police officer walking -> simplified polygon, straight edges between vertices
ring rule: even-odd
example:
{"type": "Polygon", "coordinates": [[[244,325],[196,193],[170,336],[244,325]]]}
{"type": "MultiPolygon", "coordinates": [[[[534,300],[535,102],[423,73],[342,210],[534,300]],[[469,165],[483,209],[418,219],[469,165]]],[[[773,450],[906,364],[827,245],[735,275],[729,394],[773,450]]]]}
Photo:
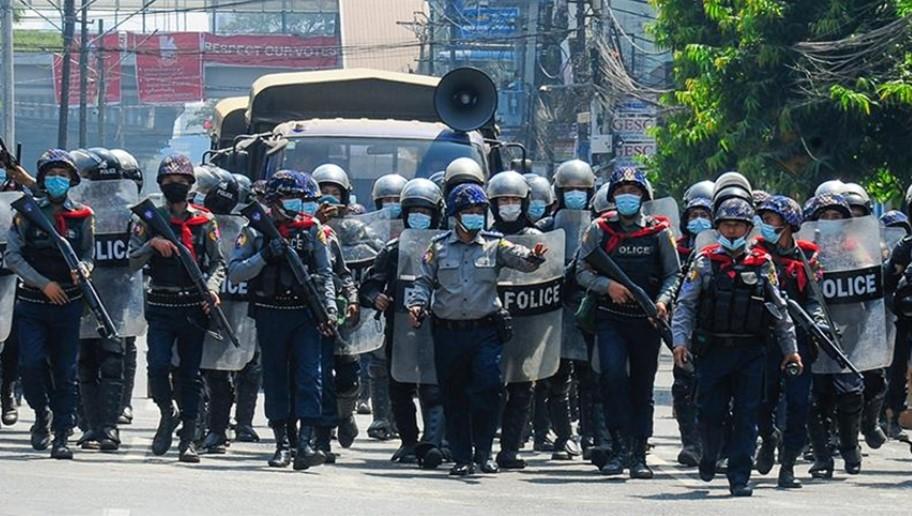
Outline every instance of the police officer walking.
{"type": "Polygon", "coordinates": [[[802,367],[795,340],[794,326],[786,310],[786,304],[778,289],[778,276],[769,255],[760,248],[751,248],[746,241],[755,215],[748,187],[739,194],[726,198],[717,196],[715,202],[715,226],[719,233],[718,243],[703,249],[694,259],[686,276],[675,306],[672,325],[677,366],[684,367],[692,360],[691,353],[696,357],[698,414],[703,442],[703,453],[699,468],[701,479],[708,482],[714,478],[726,420],[731,411],[731,433],[727,474],[731,495],[736,496],[751,496],[752,492],[749,482],[756,439],[757,414],[762,397],[766,342],[772,318],[774,334],[784,356],[781,366],[792,363],[802,367]],[[774,303],[779,312],[775,318],[767,312],[766,301],[774,303]]]}
{"type": "MultiPolygon", "coordinates": [[[[395,305],[397,292],[403,292],[398,280],[399,240],[395,239],[387,243],[377,256],[361,285],[360,294],[362,306],[371,307],[384,314],[385,320],[384,350],[393,422],[398,431],[401,444],[390,460],[403,463],[418,463],[422,468],[433,469],[440,465],[444,457],[441,449],[445,422],[439,386],[431,384],[416,384],[398,382],[391,374],[391,360],[396,344],[394,337],[395,305]],[[416,391],[423,416],[424,433],[420,442],[415,406],[413,401],[416,391]]],[[[407,182],[401,191],[400,201],[405,229],[428,230],[438,227],[442,216],[443,199],[439,188],[428,179],[416,178],[407,182]]]]}
{"type": "Polygon", "coordinates": [[[190,252],[203,272],[209,292],[208,300],[195,289],[192,279],[177,257],[178,250],[173,243],[152,233],[142,220],[135,224],[130,243],[130,268],[137,271],[148,263],[151,279],[146,295],[146,305],[149,387],[153,399],[162,414],[151,449],[155,455],[164,455],[171,448],[173,432],[180,420],[182,426],[179,445],[179,458],[181,462],[196,463],[200,460],[194,444],[202,389],[200,366],[204,341],[209,322],[208,314],[210,307],[219,303],[218,293],[225,276],[225,264],[218,242],[220,235],[214,216],[209,212],[188,203],[190,189],[195,180],[193,165],[186,156],[175,154],[165,158],[158,168],[157,181],[166,202],[159,211],[190,252]],[[175,346],[180,360],[176,382],[179,413],[173,404],[175,397],[171,379],[172,351],[175,346]]]}
{"type": "Polygon", "coordinates": [[[240,232],[229,266],[229,277],[232,282],[248,282],[262,357],[266,412],[276,440],[276,452],[268,464],[273,467],[287,467],[291,462],[291,441],[289,431],[299,421],[293,469],[300,470],[325,463],[326,455],[312,446],[315,435],[315,427],[325,422],[322,389],[326,371],[332,367],[334,341],[321,337],[333,334],[329,323],[318,325],[313,309],[307,303],[285,257],[285,246],[291,246],[312,273],[319,293],[331,320],[335,319],[337,311],[327,236],[318,220],[306,213],[315,211],[320,194],[319,187],[310,175],[293,171],[278,171],[266,183],[265,200],[282,239],[267,239],[248,225],[240,232]]]}
{"type": "MultiPolygon", "coordinates": [[[[70,269],[50,236],[17,213],[9,230],[5,260],[6,266],[20,278],[14,317],[18,328],[21,378],[26,399],[35,412],[35,422],[31,430],[31,444],[35,450],[45,450],[50,442],[50,430],[54,434],[51,457],[58,459],[71,459],[73,455],[68,445],[68,436],[75,423],[77,396],[76,370],[80,324],[83,306],[78,272],[70,269]]],[[[94,240],[94,215],[90,208],[68,199],[68,190],[81,180],[71,155],[64,150],[53,149],[43,154],[38,161],[37,186],[46,196],[38,202],[41,209],[54,223],[59,234],[68,241],[75,251],[84,274],[88,275],[93,268],[94,240]]]]}
{"type": "Polygon", "coordinates": [[[430,310],[437,377],[443,396],[447,427],[447,437],[456,463],[450,471],[450,475],[463,476],[474,473],[476,462],[483,473],[496,473],[499,468],[490,456],[493,439],[495,435],[502,391],[501,355],[508,324],[497,294],[498,270],[504,266],[527,272],[536,270],[543,262],[547,248],[538,243],[533,250],[505,241],[500,234],[484,232],[489,201],[479,185],[465,184],[453,189],[447,201],[448,215],[456,218],[456,228],[434,239],[424,256],[420,274],[416,281],[414,296],[407,301],[412,325],[418,328],[430,310]]]}
{"type": "Polygon", "coordinates": [[[596,341],[601,367],[602,396],[608,431],[620,432],[622,437],[616,441],[613,456],[600,468],[603,473],[613,475],[621,474],[627,463],[621,440],[625,440],[630,452],[629,471],[631,478],[652,479],[653,473],[646,463],[646,446],[653,429],[653,391],[661,337],[626,287],[593,266],[593,253],[604,253],[616,262],[632,280],[646,291],[655,302],[660,317],[666,318],[680,267],[671,232],[666,221],[642,214],[642,202],[653,198],[652,190],[643,173],[634,167],[615,170],[612,174],[607,198],[617,206],[617,216],[597,219],[586,231],[578,255],[577,282],[583,287],[600,295],[596,319],[596,341]]]}

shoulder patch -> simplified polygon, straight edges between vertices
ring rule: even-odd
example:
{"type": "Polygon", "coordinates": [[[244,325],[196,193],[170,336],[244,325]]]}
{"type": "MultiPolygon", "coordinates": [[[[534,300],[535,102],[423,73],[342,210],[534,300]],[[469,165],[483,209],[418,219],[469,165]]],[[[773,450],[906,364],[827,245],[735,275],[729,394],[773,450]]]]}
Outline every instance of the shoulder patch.
{"type": "Polygon", "coordinates": [[[236,238],[235,243],[235,248],[240,248],[246,245],[248,239],[246,231],[241,231],[236,238]]]}
{"type": "Polygon", "coordinates": [[[503,233],[493,230],[482,230],[481,232],[482,236],[496,238],[501,238],[504,236],[503,233]]]}
{"type": "Polygon", "coordinates": [[[427,264],[434,260],[436,253],[436,247],[433,243],[429,245],[422,258],[423,262],[427,264]]]}

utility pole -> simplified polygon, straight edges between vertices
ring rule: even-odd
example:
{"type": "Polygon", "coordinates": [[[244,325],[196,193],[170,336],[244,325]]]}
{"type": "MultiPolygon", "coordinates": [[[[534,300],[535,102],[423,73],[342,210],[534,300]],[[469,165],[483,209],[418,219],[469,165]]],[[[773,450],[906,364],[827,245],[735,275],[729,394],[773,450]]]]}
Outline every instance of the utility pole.
{"type": "Polygon", "coordinates": [[[12,0],[0,0],[0,10],[2,10],[2,45],[3,78],[2,83],[2,102],[4,118],[3,129],[5,140],[11,145],[15,144],[14,63],[13,24],[13,17],[12,0]]]}
{"type": "Polygon", "coordinates": [[[459,27],[455,24],[456,14],[455,0],[448,0],[446,7],[447,12],[445,16],[448,24],[450,25],[449,38],[449,50],[450,70],[456,69],[456,45],[459,33],[459,27]]]}
{"type": "Polygon", "coordinates": [[[99,35],[97,47],[97,78],[98,122],[98,145],[105,148],[105,98],[106,94],[105,89],[105,70],[104,55],[105,51],[103,42],[104,26],[104,19],[98,18],[98,31],[99,35]]]}
{"type": "MultiPolygon", "coordinates": [[[[586,14],[589,0],[577,0],[575,17],[576,27],[576,51],[571,53],[573,57],[575,82],[580,88],[581,95],[578,106],[583,106],[591,113],[592,83],[591,64],[586,37],[586,14]]],[[[589,124],[581,122],[578,116],[577,125],[577,158],[589,161],[589,124]]]]}
{"type": "Polygon", "coordinates": [[[88,4],[87,0],[82,0],[81,8],[80,31],[80,59],[79,64],[80,72],[79,125],[78,144],[80,148],[86,148],[87,117],[88,75],[88,61],[89,57],[88,46],[88,28],[87,24],[88,4]]]}
{"type": "Polygon", "coordinates": [[[75,0],[64,0],[64,13],[63,54],[62,64],[60,100],[57,144],[59,148],[66,148],[67,144],[69,93],[71,70],[71,48],[74,34],[75,24],[75,0]]]}
{"type": "Polygon", "coordinates": [[[523,125],[526,129],[527,136],[525,143],[534,156],[535,131],[534,127],[535,121],[533,99],[537,90],[536,80],[537,58],[537,36],[539,28],[540,1],[529,2],[527,14],[527,35],[525,39],[526,51],[523,69],[525,77],[522,83],[522,93],[525,97],[519,105],[523,106],[523,125]]]}

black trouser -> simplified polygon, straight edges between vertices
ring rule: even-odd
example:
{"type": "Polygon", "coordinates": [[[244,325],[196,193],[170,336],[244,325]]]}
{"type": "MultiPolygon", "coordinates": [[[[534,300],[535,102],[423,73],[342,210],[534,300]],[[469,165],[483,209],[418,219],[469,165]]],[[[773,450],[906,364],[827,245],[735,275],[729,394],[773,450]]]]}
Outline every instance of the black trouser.
{"type": "Polygon", "coordinates": [[[500,445],[503,451],[518,452],[522,443],[524,430],[529,420],[533,395],[533,382],[523,382],[511,383],[506,386],[506,401],[502,412],[500,445]]]}
{"type": "Polygon", "coordinates": [[[94,430],[116,427],[117,420],[121,413],[124,384],[124,357],[125,345],[123,339],[102,339],[80,339],[78,362],[78,374],[81,412],[86,419],[86,428],[94,430]]]}
{"type": "Polygon", "coordinates": [[[121,404],[121,413],[125,407],[132,407],[132,396],[135,382],[135,378],[137,367],[137,356],[136,337],[128,337],[124,339],[125,349],[123,366],[124,364],[123,377],[124,381],[123,394],[121,404]]]}
{"type": "Polygon", "coordinates": [[[215,433],[222,436],[226,435],[230,417],[230,410],[235,398],[234,372],[218,370],[202,370],[206,396],[208,400],[208,416],[206,421],[209,432],[215,433]]]}
{"type": "Polygon", "coordinates": [[[399,382],[392,376],[392,338],[388,335],[384,349],[387,357],[386,364],[389,383],[389,394],[392,417],[403,445],[414,445],[418,443],[419,439],[416,410],[414,399],[417,395],[423,411],[443,405],[438,385],[406,383],[399,382]]]}
{"type": "Polygon", "coordinates": [[[912,321],[905,319],[899,319],[896,324],[896,338],[892,363],[888,373],[888,388],[886,396],[886,406],[896,417],[905,409],[906,397],[906,378],[910,353],[912,349],[912,334],[910,328],[912,321]]]}
{"type": "Polygon", "coordinates": [[[545,403],[540,403],[536,398],[535,429],[537,436],[542,429],[546,434],[549,428],[545,421],[549,422],[557,437],[555,444],[555,449],[563,448],[567,441],[571,438],[572,430],[570,417],[569,394],[573,369],[573,361],[568,359],[561,359],[558,371],[551,377],[539,383],[543,388],[545,403]]]}
{"type": "Polygon", "coordinates": [[[15,382],[18,380],[19,350],[18,334],[17,334],[15,321],[13,321],[12,328],[8,337],[0,354],[0,398],[6,399],[13,396],[15,382]]]}

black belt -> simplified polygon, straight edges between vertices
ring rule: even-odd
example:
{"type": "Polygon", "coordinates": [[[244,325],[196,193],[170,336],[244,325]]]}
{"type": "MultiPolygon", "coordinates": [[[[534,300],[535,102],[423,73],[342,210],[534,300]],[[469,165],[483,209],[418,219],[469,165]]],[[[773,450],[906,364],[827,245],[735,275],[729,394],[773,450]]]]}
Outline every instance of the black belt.
{"type": "Polygon", "coordinates": [[[156,306],[179,307],[188,307],[199,306],[203,304],[203,299],[200,293],[195,290],[177,291],[151,290],[146,293],[146,301],[149,305],[156,306]]]}
{"type": "MultiPolygon", "coordinates": [[[[17,299],[25,302],[50,304],[49,300],[41,290],[26,285],[20,284],[17,293],[17,299]]],[[[71,302],[82,299],[83,295],[81,287],[73,285],[61,285],[61,287],[68,298],[71,302]]]]}
{"type": "Polygon", "coordinates": [[[731,348],[751,345],[754,346],[761,346],[765,345],[765,337],[758,335],[712,335],[708,335],[712,346],[731,348]]]}
{"type": "Polygon", "coordinates": [[[304,299],[293,295],[279,295],[271,297],[262,296],[258,295],[254,295],[253,300],[254,305],[267,308],[290,310],[305,309],[310,307],[304,299]]]}
{"type": "Polygon", "coordinates": [[[434,316],[432,320],[435,327],[448,330],[463,330],[474,329],[492,326],[496,326],[498,322],[494,315],[489,315],[480,319],[458,320],[444,319],[434,316]]]}

